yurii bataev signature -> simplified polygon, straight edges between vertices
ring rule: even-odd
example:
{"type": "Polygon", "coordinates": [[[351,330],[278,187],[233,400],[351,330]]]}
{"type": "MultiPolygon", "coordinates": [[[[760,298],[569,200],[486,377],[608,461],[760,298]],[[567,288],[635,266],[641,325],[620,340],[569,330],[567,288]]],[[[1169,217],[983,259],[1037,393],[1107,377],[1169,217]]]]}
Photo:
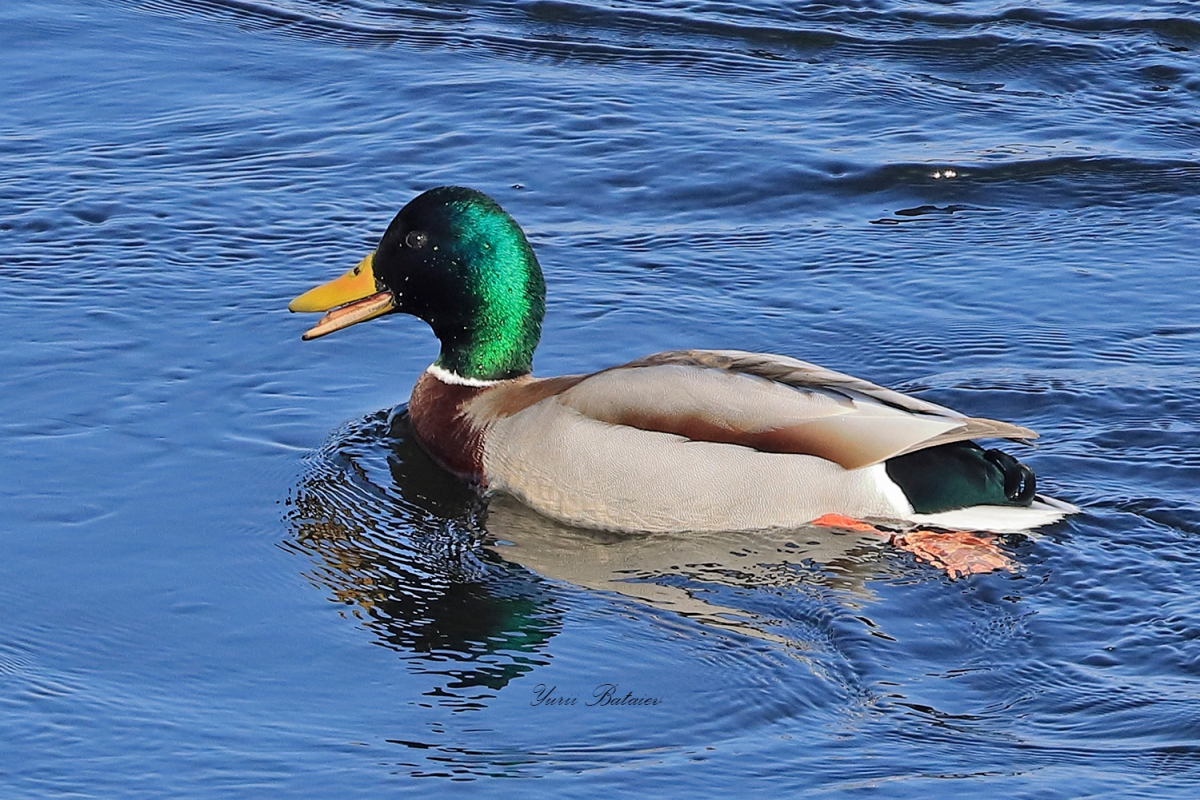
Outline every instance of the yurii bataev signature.
{"type": "Polygon", "coordinates": [[[533,706],[575,706],[580,705],[589,707],[604,706],[656,706],[662,703],[661,698],[646,696],[637,696],[631,691],[621,694],[619,685],[614,683],[603,683],[596,686],[589,697],[583,700],[577,695],[560,693],[556,685],[539,684],[534,688],[535,698],[529,704],[533,706]]]}

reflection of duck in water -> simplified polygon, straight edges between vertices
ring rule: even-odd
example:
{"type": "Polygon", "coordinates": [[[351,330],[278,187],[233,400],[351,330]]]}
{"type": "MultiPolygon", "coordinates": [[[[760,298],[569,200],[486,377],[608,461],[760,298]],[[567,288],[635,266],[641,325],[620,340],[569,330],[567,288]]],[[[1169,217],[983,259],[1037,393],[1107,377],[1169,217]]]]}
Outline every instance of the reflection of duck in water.
{"type": "Polygon", "coordinates": [[[706,625],[805,649],[803,645],[775,634],[771,623],[741,598],[737,603],[721,599],[723,595],[763,589],[775,592],[785,588],[826,587],[835,590],[842,604],[857,605],[874,597],[866,580],[881,573],[879,542],[871,537],[822,529],[772,530],[741,532],[735,537],[715,532],[665,533],[649,536],[567,527],[538,514],[510,497],[497,497],[488,505],[486,519],[488,548],[501,557],[545,577],[595,590],[612,592],[648,606],[693,619],[706,625]]]}
{"type": "Polygon", "coordinates": [[[856,607],[873,598],[867,582],[895,573],[877,538],[816,528],[723,535],[712,532],[648,536],[574,528],[557,523],[508,498],[494,498],[483,513],[472,489],[438,468],[416,442],[406,412],[389,417],[382,412],[351,424],[316,455],[292,498],[289,518],[295,535],[288,546],[315,560],[307,576],[323,587],[386,646],[406,656],[420,673],[442,676],[434,694],[447,704],[469,706],[551,660],[549,643],[562,627],[564,584],[619,595],[641,605],[695,620],[705,626],[786,645],[799,656],[812,650],[803,630],[781,634],[772,609],[780,589],[816,594],[839,605],[856,607]]]}
{"type": "Polygon", "coordinates": [[[513,567],[489,551],[477,547],[477,498],[471,490],[437,468],[411,439],[405,414],[391,426],[384,412],[352,424],[317,454],[293,496],[289,516],[295,536],[287,546],[315,559],[308,577],[323,587],[386,646],[406,655],[419,672],[444,676],[434,694],[443,702],[468,706],[478,701],[482,690],[499,690],[514,679],[550,661],[545,645],[562,627],[557,591],[539,576],[513,567]]]}
{"type": "MultiPolygon", "coordinates": [[[[292,311],[329,311],[304,337],[313,338],[398,310],[426,319],[443,345],[438,359],[419,379],[409,405],[417,440],[440,465],[492,492],[510,495],[550,518],[572,525],[617,531],[660,532],[790,529],[824,517],[852,526],[861,519],[879,519],[973,530],[1021,531],[1056,521],[1074,507],[1036,494],[1033,471],[1004,452],[979,448],[974,438],[1029,439],[1037,434],[1016,425],[971,417],[828,370],[785,357],[729,351],[682,351],[659,354],[590,375],[535,380],[529,374],[544,311],[544,283],[538,262],[518,225],[490,198],[469,189],[445,187],[420,194],[396,216],[373,253],[347,274],[292,301],[292,311]]],[[[923,546],[931,560],[953,560],[953,549],[926,538],[923,546]]]]}

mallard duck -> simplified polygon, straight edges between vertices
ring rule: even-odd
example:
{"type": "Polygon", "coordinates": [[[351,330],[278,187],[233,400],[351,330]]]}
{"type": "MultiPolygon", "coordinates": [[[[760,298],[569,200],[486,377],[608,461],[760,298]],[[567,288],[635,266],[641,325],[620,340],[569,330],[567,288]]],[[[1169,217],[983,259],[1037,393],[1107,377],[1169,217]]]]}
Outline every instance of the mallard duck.
{"type": "Polygon", "coordinates": [[[1018,425],[973,417],[790,357],[735,351],[682,350],[661,353],[590,374],[535,379],[530,372],[544,314],[545,285],[539,263],[521,228],[492,198],[465,187],[441,187],[424,192],[407,204],[391,222],[374,251],[343,276],[296,297],[288,307],[293,312],[328,312],[303,337],[306,341],[389,313],[404,312],[426,321],[442,344],[438,358],[417,380],[408,408],[416,439],[438,464],[490,493],[509,494],[547,517],[572,525],[610,530],[647,532],[792,528],[823,518],[888,520],[969,530],[1020,531],[1050,523],[1077,509],[1037,493],[1034,472],[1007,453],[974,444],[976,438],[1031,440],[1038,434],[1018,425]]]}

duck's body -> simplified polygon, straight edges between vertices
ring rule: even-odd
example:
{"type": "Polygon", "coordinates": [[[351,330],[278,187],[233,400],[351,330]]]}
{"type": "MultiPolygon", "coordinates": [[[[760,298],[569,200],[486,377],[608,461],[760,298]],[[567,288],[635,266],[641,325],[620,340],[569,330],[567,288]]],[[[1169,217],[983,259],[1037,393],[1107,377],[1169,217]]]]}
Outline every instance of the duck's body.
{"type": "Polygon", "coordinates": [[[976,446],[971,438],[1035,438],[1033,431],[1006,423],[974,418],[835,372],[785,357],[729,351],[680,351],[663,353],[589,375],[535,379],[529,368],[540,331],[544,292],[540,269],[518,226],[493,201],[472,190],[447,187],[422,194],[396,217],[375,253],[347,275],[292,302],[292,310],[334,310],[305,337],[311,338],[393,310],[407,311],[428,320],[444,346],[440,358],[419,378],[408,407],[418,441],[442,466],[490,492],[509,493],[545,515],[575,525],[625,531],[740,530],[798,526],[829,514],[1004,531],[1027,530],[1059,519],[1074,507],[1035,495],[1033,473],[1006,454],[976,446]]]}

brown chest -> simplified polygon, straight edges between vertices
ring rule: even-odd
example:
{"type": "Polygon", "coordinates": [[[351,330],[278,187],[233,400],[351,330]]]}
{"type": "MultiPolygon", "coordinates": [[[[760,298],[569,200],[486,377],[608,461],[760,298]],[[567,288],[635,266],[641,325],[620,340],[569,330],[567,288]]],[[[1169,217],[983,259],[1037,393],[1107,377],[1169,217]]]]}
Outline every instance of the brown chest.
{"type": "Polygon", "coordinates": [[[447,383],[426,371],[415,385],[409,402],[409,413],[418,441],[430,456],[442,466],[460,477],[483,483],[482,454],[482,426],[472,420],[465,411],[466,405],[485,389],[478,387],[447,383]]]}

